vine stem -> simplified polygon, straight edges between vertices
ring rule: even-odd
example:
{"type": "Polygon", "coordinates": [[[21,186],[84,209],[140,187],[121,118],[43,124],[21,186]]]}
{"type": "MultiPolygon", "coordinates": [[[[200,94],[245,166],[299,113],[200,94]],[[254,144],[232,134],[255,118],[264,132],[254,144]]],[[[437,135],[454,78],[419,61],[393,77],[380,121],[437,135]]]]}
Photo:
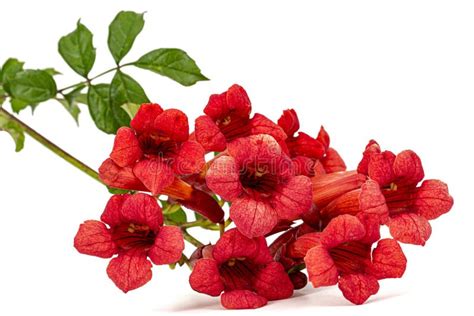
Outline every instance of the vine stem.
{"type": "Polygon", "coordinates": [[[120,65],[116,67],[109,69],[91,78],[87,78],[87,80],[68,86],[65,87],[57,90],[57,92],[61,94],[66,90],[68,90],[76,87],[83,84],[89,84],[90,82],[103,76],[114,71],[120,70],[121,68],[135,64],[133,63],[125,63],[127,64],[120,65]]]}
{"type": "Polygon", "coordinates": [[[20,126],[24,131],[28,135],[40,143],[61,158],[68,162],[75,167],[82,171],[89,176],[94,179],[101,183],[102,183],[97,172],[58,146],[53,143],[45,137],[40,134],[33,129],[25,123],[8,112],[4,108],[0,107],[0,113],[4,114],[9,120],[14,122],[20,126]]]}
{"type": "Polygon", "coordinates": [[[185,230],[187,229],[182,229],[183,237],[184,239],[193,245],[198,248],[204,246],[204,244],[191,235],[185,230]]]}

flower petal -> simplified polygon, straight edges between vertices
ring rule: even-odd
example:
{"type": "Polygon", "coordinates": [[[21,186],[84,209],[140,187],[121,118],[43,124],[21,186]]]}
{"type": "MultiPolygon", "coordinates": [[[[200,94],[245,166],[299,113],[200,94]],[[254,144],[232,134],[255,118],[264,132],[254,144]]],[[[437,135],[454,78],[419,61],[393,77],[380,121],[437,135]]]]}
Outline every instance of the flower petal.
{"type": "Polygon", "coordinates": [[[113,195],[109,200],[101,216],[101,220],[113,228],[114,226],[119,225],[122,221],[122,215],[121,210],[122,206],[125,201],[131,195],[126,194],[122,195],[113,195]]]}
{"type": "Polygon", "coordinates": [[[140,287],[152,279],[151,262],[147,258],[145,253],[141,251],[131,250],[130,251],[121,253],[115,258],[111,260],[107,268],[107,273],[109,277],[115,284],[119,288],[125,293],[140,287]]]}
{"type": "Polygon", "coordinates": [[[273,300],[284,299],[292,296],[293,292],[293,285],[288,275],[281,264],[277,262],[272,262],[267,265],[263,268],[258,271],[255,277],[254,284],[255,290],[257,294],[264,297],[269,300],[273,300]]]}
{"type": "Polygon", "coordinates": [[[112,239],[112,235],[103,222],[92,220],[88,220],[81,224],[77,233],[74,239],[74,246],[80,253],[105,258],[109,258],[117,252],[117,248],[112,239]]]}
{"type": "Polygon", "coordinates": [[[141,193],[136,194],[132,195],[123,203],[122,208],[122,216],[124,220],[130,223],[146,225],[153,230],[158,230],[163,223],[163,217],[161,208],[158,204],[155,198],[154,198],[149,195],[141,193]]]}
{"type": "Polygon", "coordinates": [[[242,187],[240,179],[239,169],[235,162],[234,158],[227,156],[223,156],[216,159],[211,165],[206,174],[206,183],[209,188],[224,199],[231,202],[242,194],[242,187]]]}
{"type": "Polygon", "coordinates": [[[152,262],[157,265],[169,264],[177,262],[181,258],[184,247],[184,243],[183,236],[179,227],[173,226],[164,226],[159,229],[158,235],[156,236],[154,244],[150,250],[149,249],[148,255],[152,262]]]}
{"type": "Polygon", "coordinates": [[[212,151],[218,151],[216,152],[224,151],[226,147],[226,141],[225,137],[220,130],[214,121],[207,115],[199,116],[195,121],[195,135],[196,139],[204,148],[207,152],[212,151]]]}
{"type": "Polygon", "coordinates": [[[250,257],[253,263],[259,265],[263,264],[267,264],[273,261],[273,258],[270,252],[270,250],[267,244],[265,237],[261,236],[263,237],[257,237],[253,239],[256,245],[256,249],[253,255],[250,257]]]}
{"type": "Polygon", "coordinates": [[[304,259],[308,273],[309,280],[312,282],[313,287],[329,286],[337,284],[339,274],[334,262],[329,253],[322,245],[317,245],[309,250],[306,255],[304,259]]]}
{"type": "Polygon", "coordinates": [[[110,158],[105,160],[102,164],[99,169],[99,176],[104,183],[109,186],[115,188],[130,190],[143,191],[147,190],[141,181],[134,175],[132,167],[120,167],[110,158]]]}
{"type": "Polygon", "coordinates": [[[406,268],[407,260],[398,242],[393,239],[383,239],[378,242],[377,247],[373,251],[372,255],[373,259],[373,263],[371,273],[373,275],[378,279],[391,278],[398,278],[402,277],[404,273],[406,268]]]}
{"type": "Polygon", "coordinates": [[[150,104],[142,104],[133,119],[131,120],[130,125],[138,134],[145,133],[151,133],[155,132],[154,127],[154,122],[157,116],[161,114],[163,110],[160,105],[156,104],[148,103],[150,104]]]}
{"type": "Polygon", "coordinates": [[[315,167],[316,161],[310,158],[302,156],[296,156],[296,157],[292,159],[293,167],[294,165],[295,175],[304,175],[309,177],[313,177],[315,174],[315,167]]]}
{"type": "Polygon", "coordinates": [[[271,231],[278,221],[278,216],[274,208],[267,202],[255,199],[246,195],[245,197],[234,200],[230,208],[230,217],[234,222],[240,232],[250,238],[264,235],[271,231]]]}
{"type": "Polygon", "coordinates": [[[338,216],[331,220],[324,230],[321,234],[321,244],[328,248],[332,248],[346,242],[359,240],[364,237],[366,233],[364,225],[360,221],[357,217],[350,215],[346,214],[338,216]]]}
{"type": "Polygon", "coordinates": [[[385,198],[380,189],[378,183],[372,180],[368,180],[361,188],[361,192],[359,197],[360,205],[360,211],[366,214],[370,214],[379,218],[381,224],[383,224],[388,220],[389,212],[388,207],[386,203],[385,198]]]}
{"type": "Polygon", "coordinates": [[[214,198],[207,193],[204,192],[193,187],[189,198],[183,199],[177,198],[178,202],[183,206],[192,210],[202,215],[207,218],[211,221],[215,223],[219,223],[223,222],[224,212],[222,208],[214,198]]]}
{"type": "Polygon", "coordinates": [[[368,174],[369,178],[378,182],[380,186],[385,186],[393,182],[395,178],[394,174],[393,167],[395,156],[391,151],[385,151],[381,153],[375,153],[371,155],[370,160],[368,166],[368,174]]]}
{"type": "Polygon", "coordinates": [[[329,149],[330,142],[330,138],[329,135],[322,125],[321,127],[316,139],[317,140],[323,145],[326,151],[329,149]]]}
{"type": "Polygon", "coordinates": [[[310,209],[312,205],[312,184],[310,178],[303,176],[294,176],[296,177],[291,177],[287,183],[278,187],[273,195],[272,203],[280,219],[293,220],[297,219],[304,213],[310,209]]]}
{"type": "Polygon", "coordinates": [[[138,179],[140,180],[153,195],[158,195],[162,190],[173,182],[174,178],[174,173],[172,169],[165,163],[160,160],[156,159],[147,159],[141,161],[134,166],[133,172],[138,179]]]}
{"type": "Polygon", "coordinates": [[[303,132],[299,132],[297,137],[295,137],[291,140],[287,140],[287,145],[290,151],[291,156],[305,156],[314,159],[320,159],[324,156],[325,150],[323,144],[319,141],[303,132]]]}
{"type": "Polygon", "coordinates": [[[263,306],[267,304],[267,299],[251,291],[247,290],[235,290],[223,293],[221,296],[221,305],[227,309],[255,309],[263,306]]]}
{"type": "Polygon", "coordinates": [[[321,159],[322,165],[323,165],[326,172],[326,173],[330,173],[344,171],[346,170],[346,166],[344,161],[337,151],[336,150],[332,148],[328,148],[326,151],[325,156],[321,159]]]}
{"type": "Polygon", "coordinates": [[[126,127],[122,127],[118,129],[114,142],[112,153],[111,152],[110,157],[119,167],[124,167],[132,164],[138,160],[142,157],[143,153],[140,147],[140,144],[136,136],[134,131],[130,128],[126,127]]]}
{"type": "Polygon", "coordinates": [[[319,175],[312,178],[313,192],[313,202],[321,209],[327,205],[332,201],[342,195],[353,190],[360,188],[362,184],[366,182],[366,176],[353,171],[346,171],[348,172],[335,173],[319,175]]]}
{"type": "Polygon", "coordinates": [[[380,218],[376,215],[368,213],[360,212],[356,216],[364,226],[366,233],[364,237],[359,240],[361,242],[367,244],[372,244],[380,239],[381,236],[380,231],[381,222],[380,224],[380,218]]]}
{"type": "Polygon", "coordinates": [[[315,246],[320,245],[320,239],[322,233],[318,232],[311,233],[305,234],[299,237],[293,242],[289,244],[287,251],[288,255],[293,258],[304,258],[309,250],[315,246]]]}
{"type": "Polygon", "coordinates": [[[284,131],[288,136],[292,136],[299,130],[300,126],[298,117],[296,111],[293,109],[287,109],[289,110],[284,110],[282,115],[281,116],[278,120],[278,124],[284,131]]]}
{"type": "Polygon", "coordinates": [[[262,162],[269,163],[282,155],[282,151],[280,145],[272,136],[264,134],[259,134],[237,139],[228,143],[227,147],[229,155],[235,159],[237,166],[241,167],[248,163],[262,162]]]}
{"type": "Polygon", "coordinates": [[[379,285],[377,279],[370,275],[364,274],[349,274],[341,276],[339,283],[339,287],[343,294],[346,299],[353,303],[358,305],[362,304],[372,295],[376,294],[379,289],[379,285]]]}
{"type": "Polygon", "coordinates": [[[429,238],[431,234],[431,227],[429,223],[425,218],[420,216],[413,213],[405,213],[407,214],[402,214],[392,217],[388,223],[390,230],[391,235],[397,240],[401,242],[406,243],[418,245],[424,245],[429,238]]]}
{"type": "Polygon", "coordinates": [[[205,163],[204,157],[205,153],[204,149],[198,142],[192,141],[187,141],[182,144],[180,150],[173,165],[175,172],[179,175],[183,175],[192,174],[200,172],[203,167],[205,163]]]}
{"type": "Polygon", "coordinates": [[[254,240],[249,238],[245,236],[240,232],[234,228],[225,232],[220,238],[215,245],[213,249],[213,257],[219,264],[227,261],[232,258],[238,258],[243,257],[245,258],[254,256],[257,249],[257,244],[254,240]]]}
{"type": "Polygon", "coordinates": [[[228,106],[226,97],[227,91],[226,92],[219,94],[215,94],[211,95],[207,104],[205,108],[204,109],[204,113],[208,116],[214,121],[216,121],[225,116],[229,114],[230,110],[229,106],[228,106]]]}
{"type": "Polygon", "coordinates": [[[154,122],[154,129],[159,131],[169,137],[173,140],[179,142],[183,142],[188,140],[189,136],[189,128],[188,119],[185,113],[179,110],[175,109],[167,109],[157,116],[154,122]]]}
{"type": "Polygon", "coordinates": [[[424,178],[424,171],[422,165],[421,160],[418,155],[414,152],[410,150],[406,150],[401,152],[397,155],[393,164],[393,168],[394,174],[396,178],[396,183],[399,185],[415,185],[419,182],[424,178]]]}
{"type": "Polygon", "coordinates": [[[453,205],[453,199],[450,195],[448,190],[448,186],[443,182],[438,180],[425,180],[422,184],[416,191],[416,198],[414,204],[414,211],[421,216],[429,220],[435,219],[449,211],[453,205]]]}
{"type": "Polygon", "coordinates": [[[363,157],[359,163],[358,165],[357,172],[366,175],[368,175],[368,168],[371,157],[374,153],[380,153],[381,151],[379,144],[374,140],[370,140],[368,144],[367,144],[363,153],[363,157]]]}
{"type": "Polygon", "coordinates": [[[192,289],[198,292],[210,295],[211,296],[219,296],[224,289],[224,285],[221,279],[217,263],[214,259],[198,259],[193,268],[192,272],[189,278],[189,282],[192,289]]]}
{"type": "Polygon", "coordinates": [[[234,84],[227,90],[226,95],[226,102],[230,110],[236,114],[241,117],[249,117],[251,110],[251,103],[247,93],[244,88],[239,85],[234,84]]]}
{"type": "Polygon", "coordinates": [[[286,140],[287,136],[281,127],[279,126],[263,115],[256,113],[250,121],[250,131],[251,135],[255,135],[264,134],[271,136],[278,141],[286,140]]]}

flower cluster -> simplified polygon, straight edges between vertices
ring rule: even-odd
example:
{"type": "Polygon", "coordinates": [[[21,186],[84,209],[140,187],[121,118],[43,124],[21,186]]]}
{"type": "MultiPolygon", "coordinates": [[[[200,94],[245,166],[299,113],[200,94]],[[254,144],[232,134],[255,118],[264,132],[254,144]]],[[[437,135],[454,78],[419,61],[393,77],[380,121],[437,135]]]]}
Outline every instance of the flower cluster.
{"type": "Polygon", "coordinates": [[[451,210],[453,203],[447,185],[439,180],[425,180],[421,160],[415,152],[408,150],[395,154],[390,151],[383,151],[375,141],[370,141],[356,170],[348,171],[342,158],[330,144],[330,138],[323,126],[314,137],[301,131],[296,110],[285,110],[276,123],[259,113],[253,114],[250,99],[242,86],[234,85],[224,93],[212,95],[202,114],[195,121],[194,132],[190,133],[187,115],[176,109],[163,109],[159,104],[142,104],[128,126],[118,130],[110,157],[105,160],[99,170],[102,181],[110,187],[126,191],[111,197],[99,221],[89,220],[82,223],[73,243],[80,253],[111,259],[106,273],[124,293],[142,286],[150,280],[152,264],[188,264],[192,271],[189,279],[190,285],[197,292],[220,297],[223,307],[232,309],[259,308],[269,301],[290,298],[294,291],[306,287],[308,279],[314,287],[337,285],[346,299],[355,304],[361,304],[379,291],[379,281],[388,278],[401,278],[408,262],[399,243],[424,245],[431,235],[430,221],[451,210]],[[187,231],[193,226],[220,232],[220,238],[213,243],[202,244],[187,231]],[[197,248],[188,259],[184,253],[184,239],[197,248]],[[388,225],[391,236],[381,236],[382,225],[388,225]],[[193,210],[196,220],[186,221],[193,210]]]}

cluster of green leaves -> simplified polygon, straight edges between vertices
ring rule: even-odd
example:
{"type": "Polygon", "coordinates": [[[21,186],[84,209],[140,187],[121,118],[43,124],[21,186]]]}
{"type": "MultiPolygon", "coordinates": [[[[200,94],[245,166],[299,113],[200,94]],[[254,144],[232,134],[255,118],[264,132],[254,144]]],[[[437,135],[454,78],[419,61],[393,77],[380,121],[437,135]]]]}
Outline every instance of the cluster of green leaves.
{"type": "MultiPolygon", "coordinates": [[[[58,47],[59,53],[72,70],[83,78],[81,82],[58,90],[54,76],[60,73],[51,68],[43,69],[24,69],[24,63],[14,58],[8,59],[0,69],[0,107],[6,99],[10,102],[12,110],[17,113],[28,107],[35,108],[38,104],[53,99],[59,101],[77,122],[80,111],[79,104],[87,105],[91,116],[98,129],[106,133],[114,134],[119,127],[128,125],[139,104],[150,101],[142,86],[133,78],[124,72],[123,68],[127,66],[133,66],[151,71],[174,80],[184,86],[190,86],[199,81],[208,80],[201,72],[195,61],[182,50],[174,48],[162,48],[150,51],[134,62],[122,63],[123,58],[129,53],[137,37],[144,27],[144,14],[127,11],[120,11],[109,26],[108,40],[107,44],[116,66],[93,77],[90,76],[96,57],[96,49],[94,45],[92,32],[79,20],[74,31],[64,36],[59,40],[58,47]],[[114,71],[113,80],[109,83],[93,83],[97,78],[114,71]]],[[[8,131],[16,141],[18,150],[22,148],[24,136],[20,127],[13,124],[4,117],[0,117],[0,129],[8,131]]]]}

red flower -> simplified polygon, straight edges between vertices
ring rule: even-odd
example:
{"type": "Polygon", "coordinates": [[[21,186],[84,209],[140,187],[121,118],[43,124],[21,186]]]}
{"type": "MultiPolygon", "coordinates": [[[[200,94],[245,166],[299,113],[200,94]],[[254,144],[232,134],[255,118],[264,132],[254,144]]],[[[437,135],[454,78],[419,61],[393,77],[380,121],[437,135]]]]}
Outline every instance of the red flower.
{"type": "Polygon", "coordinates": [[[175,263],[180,259],[184,246],[183,237],[179,228],[174,226],[163,226],[163,218],[160,206],[154,198],[145,194],[138,193],[134,195],[115,195],[111,197],[101,217],[101,221],[88,220],[81,224],[74,240],[74,247],[81,253],[108,259],[118,253],[110,262],[107,268],[107,274],[122,291],[127,292],[142,286],[152,278],[151,262],[158,265],[175,263]]]}
{"type": "Polygon", "coordinates": [[[122,183],[114,181],[117,172],[124,168],[130,168],[130,182],[133,178],[135,184],[142,183],[140,190],[144,187],[155,195],[160,194],[163,189],[173,183],[175,175],[182,175],[200,172],[204,164],[204,150],[201,145],[194,141],[189,141],[189,129],[187,117],[183,112],[175,109],[163,110],[158,104],[143,104],[131,122],[131,128],[123,127],[118,130],[110,157],[111,161],[106,161],[99,170],[101,177],[106,184],[116,187],[123,187],[122,183]],[[115,170],[108,165],[115,164],[115,170]]]}
{"type": "Polygon", "coordinates": [[[388,223],[391,235],[400,242],[420,245],[424,245],[431,235],[431,227],[428,221],[436,218],[449,211],[453,204],[453,199],[449,194],[447,185],[439,180],[424,180],[419,187],[418,184],[424,179],[424,173],[421,161],[417,154],[410,150],[405,150],[396,155],[389,151],[381,152],[379,145],[373,140],[368,144],[358,167],[359,172],[378,182],[381,187],[389,209],[390,219],[388,223]]]}
{"type": "Polygon", "coordinates": [[[317,175],[311,179],[312,181],[312,185],[313,201],[318,208],[321,209],[328,205],[332,201],[342,195],[353,190],[358,189],[365,183],[367,177],[354,171],[346,171],[348,172],[343,172],[324,174],[317,175]]]}
{"type": "Polygon", "coordinates": [[[197,141],[204,147],[206,151],[223,151],[227,148],[227,143],[238,138],[252,135],[263,134],[267,134],[272,136],[279,141],[282,141],[287,137],[280,127],[264,116],[257,113],[250,119],[251,105],[247,92],[240,86],[235,84],[224,93],[211,95],[209,101],[204,110],[205,115],[198,117],[195,122],[195,136],[197,141]]]}
{"type": "Polygon", "coordinates": [[[288,154],[295,164],[297,174],[303,174],[311,177],[316,174],[337,172],[346,170],[345,163],[335,149],[329,147],[330,143],[330,139],[328,134],[322,126],[316,139],[303,132],[299,131],[300,126],[297,114],[294,109],[284,110],[278,121],[278,125],[283,129],[287,136],[285,143],[288,154]],[[320,166],[315,166],[315,164],[320,164],[320,166]],[[318,169],[321,165],[322,169],[318,169]],[[297,136],[294,135],[298,132],[297,136]]]}
{"type": "Polygon", "coordinates": [[[238,139],[228,144],[228,155],[223,155],[214,161],[207,172],[206,181],[209,188],[226,200],[232,202],[230,209],[230,216],[240,231],[248,237],[262,236],[270,232],[277,224],[278,220],[295,220],[311,207],[311,180],[305,176],[295,176],[291,161],[282,151],[279,145],[274,138],[268,135],[256,135],[245,138],[238,139]]]}
{"type": "Polygon", "coordinates": [[[293,286],[281,263],[274,262],[268,248],[264,237],[249,239],[234,228],[225,232],[213,248],[211,252],[207,251],[207,255],[197,261],[190,276],[190,285],[195,291],[213,296],[221,296],[221,303],[225,308],[236,309],[258,308],[266,304],[268,300],[276,300],[290,297],[293,292],[293,286]]]}
{"type": "Polygon", "coordinates": [[[103,182],[111,187],[130,190],[149,191],[154,195],[165,194],[177,200],[183,205],[200,213],[216,223],[223,219],[223,211],[212,198],[203,192],[195,189],[177,177],[200,172],[204,165],[204,150],[200,144],[189,139],[189,129],[187,117],[183,112],[173,109],[164,110],[157,104],[142,104],[131,123],[131,127],[121,127],[116,135],[112,152],[109,159],[105,160],[99,169],[99,174],[103,182]]]}
{"type": "Polygon", "coordinates": [[[326,206],[320,210],[320,215],[324,227],[332,219],[340,215],[348,214],[356,216],[361,222],[365,224],[366,230],[365,240],[368,242],[374,242],[380,239],[380,225],[387,224],[389,213],[384,196],[381,191],[379,185],[374,180],[367,180],[360,188],[348,192],[340,196],[332,201],[326,206]]]}
{"type": "Polygon", "coordinates": [[[345,298],[355,304],[362,304],[372,295],[376,294],[379,289],[378,280],[386,278],[398,278],[402,276],[406,267],[406,259],[399,244],[394,239],[381,239],[371,253],[372,243],[364,241],[366,234],[366,228],[357,217],[350,215],[342,215],[333,219],[321,233],[312,233],[301,236],[288,249],[289,254],[294,257],[303,257],[306,265],[310,280],[314,287],[328,286],[338,284],[345,298]]]}
{"type": "Polygon", "coordinates": [[[278,125],[285,131],[287,138],[285,141],[291,158],[302,156],[314,159],[314,160],[322,158],[326,150],[326,145],[329,146],[329,137],[322,126],[318,139],[316,139],[303,132],[298,132],[298,136],[293,135],[298,131],[300,126],[298,117],[294,109],[284,110],[278,121],[278,125]]]}

